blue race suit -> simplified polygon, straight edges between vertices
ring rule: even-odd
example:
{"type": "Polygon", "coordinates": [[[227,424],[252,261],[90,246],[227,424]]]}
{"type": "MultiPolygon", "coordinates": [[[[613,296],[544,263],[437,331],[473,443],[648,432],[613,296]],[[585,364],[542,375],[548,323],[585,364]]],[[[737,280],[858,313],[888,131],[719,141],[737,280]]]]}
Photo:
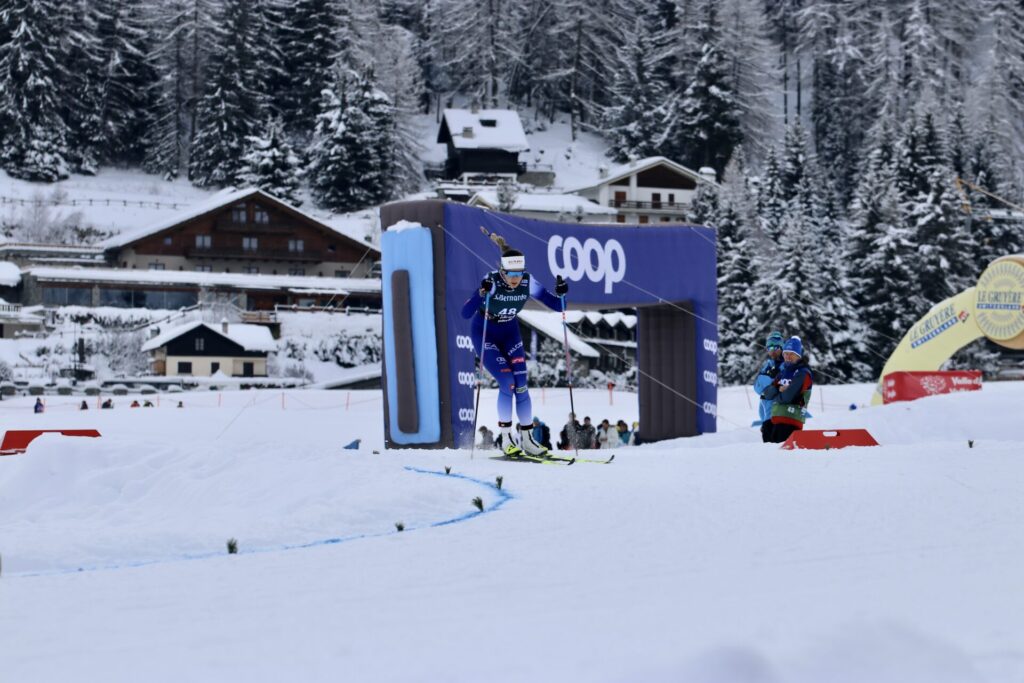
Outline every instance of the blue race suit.
{"type": "Polygon", "coordinates": [[[526,359],[517,316],[530,298],[534,298],[553,310],[561,310],[561,299],[548,291],[526,272],[517,288],[510,288],[497,270],[488,275],[495,285],[486,311],[485,298],[477,289],[464,305],[462,312],[463,318],[471,318],[471,335],[475,351],[483,360],[483,365],[496,380],[499,390],[497,405],[499,422],[511,422],[514,396],[519,424],[526,425],[532,423],[532,404],[528,391],[526,359]],[[484,320],[487,315],[486,346],[483,348],[484,320]]]}
{"type": "MultiPolygon", "coordinates": [[[[762,365],[755,379],[753,386],[755,393],[759,396],[771,385],[773,380],[777,375],[783,362],[781,354],[778,359],[773,361],[769,356],[762,365]]],[[[769,399],[761,399],[759,405],[759,414],[760,422],[763,423],[770,420],[773,401],[769,399]]]]}

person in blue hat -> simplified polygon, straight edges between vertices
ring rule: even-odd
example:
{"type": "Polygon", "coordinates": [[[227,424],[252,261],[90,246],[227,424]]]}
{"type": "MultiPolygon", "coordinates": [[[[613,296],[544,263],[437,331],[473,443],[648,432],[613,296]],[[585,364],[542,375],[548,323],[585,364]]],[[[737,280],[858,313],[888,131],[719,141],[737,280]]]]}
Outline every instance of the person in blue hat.
{"type": "Polygon", "coordinates": [[[813,382],[813,373],[805,357],[801,339],[795,336],[788,339],[783,345],[783,362],[776,377],[761,395],[762,399],[772,400],[771,417],[771,430],[767,442],[780,443],[785,442],[793,432],[802,429],[806,418],[805,408],[809,403],[813,382]]]}
{"type": "MultiPolygon", "coordinates": [[[[782,354],[784,339],[782,333],[778,331],[774,331],[767,337],[766,346],[768,356],[760,368],[753,384],[754,391],[760,396],[771,384],[777,375],[783,362],[782,354]]],[[[761,399],[759,405],[759,420],[753,424],[760,425],[763,442],[769,442],[772,428],[771,419],[772,400],[761,399]]]]}

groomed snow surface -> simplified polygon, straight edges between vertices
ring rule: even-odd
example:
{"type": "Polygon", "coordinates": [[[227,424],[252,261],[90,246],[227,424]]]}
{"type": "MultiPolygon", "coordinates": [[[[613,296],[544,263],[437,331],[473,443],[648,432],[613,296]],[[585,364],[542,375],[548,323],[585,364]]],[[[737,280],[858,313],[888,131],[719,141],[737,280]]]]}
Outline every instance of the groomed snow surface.
{"type": "MultiPolygon", "coordinates": [[[[617,450],[614,464],[563,467],[494,461],[465,451],[383,451],[381,392],[276,391],[187,393],[162,399],[159,407],[129,409],[130,397],[116,397],[114,411],[77,410],[81,397],[50,397],[46,413],[34,416],[28,397],[0,402],[4,428],[99,428],[101,439],[41,436],[25,454],[0,458],[0,669],[3,681],[503,681],[818,683],[1024,681],[1024,461],[1020,420],[1024,383],[992,383],[980,391],[869,409],[870,385],[818,388],[812,406],[812,428],[868,427],[883,447],[823,452],[790,452],[760,443],[744,388],[721,391],[720,434],[617,450]],[[224,542],[237,538],[241,554],[227,556],[224,542]],[[478,515],[470,501],[479,495],[486,511],[478,515]],[[360,449],[341,448],[360,437],[360,449]]],[[[577,390],[577,412],[595,419],[637,419],[635,395],[577,390]]],[[[557,432],[570,408],[566,390],[533,391],[535,410],[557,432]]],[[[484,393],[481,419],[494,426],[493,393],[484,393]]]]}

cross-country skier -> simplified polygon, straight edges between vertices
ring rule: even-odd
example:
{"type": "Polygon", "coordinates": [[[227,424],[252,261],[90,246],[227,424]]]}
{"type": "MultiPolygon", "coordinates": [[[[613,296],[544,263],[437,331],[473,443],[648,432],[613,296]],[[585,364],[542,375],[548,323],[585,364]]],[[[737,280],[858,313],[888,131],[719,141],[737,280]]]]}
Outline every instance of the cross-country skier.
{"type": "MultiPolygon", "coordinates": [[[[778,373],[783,361],[782,355],[783,337],[782,333],[778,331],[773,331],[766,340],[767,357],[760,369],[754,381],[753,387],[756,394],[760,396],[771,384],[778,373]]],[[[771,419],[772,400],[761,399],[759,405],[759,412],[760,426],[763,442],[770,442],[772,428],[771,419]]]]}
{"type": "Polygon", "coordinates": [[[532,404],[528,390],[528,375],[524,346],[521,336],[517,316],[530,298],[534,298],[553,310],[561,311],[561,297],[568,293],[568,284],[558,275],[553,296],[525,270],[525,255],[520,251],[503,246],[499,269],[486,274],[480,285],[463,307],[462,314],[464,318],[471,318],[473,346],[484,366],[498,383],[499,392],[497,403],[501,447],[506,455],[515,455],[523,451],[530,455],[543,456],[548,452],[532,435],[532,404]],[[516,440],[512,434],[512,417],[513,399],[519,421],[519,436],[516,440]],[[483,339],[485,316],[487,321],[486,340],[483,339]]]}
{"type": "Polygon", "coordinates": [[[784,361],[771,385],[761,395],[762,399],[772,400],[770,442],[779,443],[785,442],[793,432],[802,429],[806,419],[805,408],[809,403],[813,382],[813,373],[804,357],[801,338],[793,336],[783,344],[783,355],[784,361]]]}

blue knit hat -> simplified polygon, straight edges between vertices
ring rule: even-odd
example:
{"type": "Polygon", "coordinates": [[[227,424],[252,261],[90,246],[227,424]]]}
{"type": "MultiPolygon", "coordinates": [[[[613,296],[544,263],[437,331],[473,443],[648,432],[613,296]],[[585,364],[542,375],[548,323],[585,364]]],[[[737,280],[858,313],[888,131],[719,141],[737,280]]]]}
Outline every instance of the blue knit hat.
{"type": "Polygon", "coordinates": [[[783,346],[783,352],[791,352],[801,357],[803,356],[803,348],[801,338],[794,336],[787,340],[783,346]]]}
{"type": "Polygon", "coordinates": [[[778,331],[774,331],[767,337],[766,346],[768,350],[777,349],[782,349],[784,339],[782,333],[778,331]]]}

